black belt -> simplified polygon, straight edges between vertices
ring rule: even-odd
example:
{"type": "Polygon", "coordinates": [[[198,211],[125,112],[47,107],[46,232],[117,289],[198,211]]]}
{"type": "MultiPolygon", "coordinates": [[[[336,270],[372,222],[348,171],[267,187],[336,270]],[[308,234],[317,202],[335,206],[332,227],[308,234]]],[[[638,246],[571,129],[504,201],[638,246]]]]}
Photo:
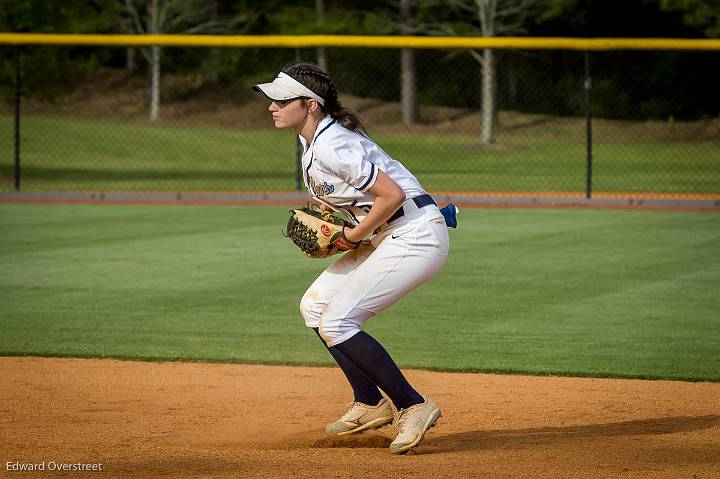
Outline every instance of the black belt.
{"type": "MultiPolygon", "coordinates": [[[[429,205],[437,205],[435,201],[430,194],[425,194],[412,198],[418,209],[422,208],[429,205]]],[[[401,217],[405,214],[402,205],[387,221],[388,225],[389,224],[401,217]]]]}

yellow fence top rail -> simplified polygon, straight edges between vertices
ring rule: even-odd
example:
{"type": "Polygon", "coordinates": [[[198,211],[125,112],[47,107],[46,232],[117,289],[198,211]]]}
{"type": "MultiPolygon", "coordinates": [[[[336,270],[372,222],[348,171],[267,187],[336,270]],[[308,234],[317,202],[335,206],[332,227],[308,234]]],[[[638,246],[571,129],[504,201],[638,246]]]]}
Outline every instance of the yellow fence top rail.
{"type": "Polygon", "coordinates": [[[0,33],[0,44],[13,45],[81,45],[114,46],[240,47],[285,48],[304,48],[321,46],[334,47],[403,48],[435,49],[440,48],[460,48],[590,50],[711,50],[720,51],[720,39],[625,38],[576,38],[554,37],[425,37],[403,36],[353,36],[331,35],[261,35],[253,36],[231,35],[101,35],[65,34],[0,33]]]}

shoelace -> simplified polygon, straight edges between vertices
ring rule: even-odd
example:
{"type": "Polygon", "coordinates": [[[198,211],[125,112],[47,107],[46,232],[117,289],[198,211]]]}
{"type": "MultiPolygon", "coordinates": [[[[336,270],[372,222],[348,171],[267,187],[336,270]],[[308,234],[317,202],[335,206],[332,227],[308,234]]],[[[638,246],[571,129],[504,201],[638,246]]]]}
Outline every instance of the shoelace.
{"type": "Polygon", "coordinates": [[[411,408],[406,408],[408,409],[401,409],[398,413],[397,420],[396,418],[395,422],[397,425],[399,433],[400,433],[404,432],[405,422],[406,420],[409,416],[408,412],[409,412],[411,408]]]}
{"type": "Polygon", "coordinates": [[[340,420],[345,420],[353,413],[357,410],[361,408],[360,403],[358,402],[350,402],[345,406],[350,408],[343,416],[340,420]]]}
{"type": "MultiPolygon", "coordinates": [[[[397,423],[399,433],[404,432],[405,424],[407,419],[410,415],[410,411],[417,408],[422,404],[417,404],[405,409],[401,409],[398,413],[397,419],[395,421],[396,425],[397,423]]],[[[424,404],[426,403],[421,403],[424,404]]]]}

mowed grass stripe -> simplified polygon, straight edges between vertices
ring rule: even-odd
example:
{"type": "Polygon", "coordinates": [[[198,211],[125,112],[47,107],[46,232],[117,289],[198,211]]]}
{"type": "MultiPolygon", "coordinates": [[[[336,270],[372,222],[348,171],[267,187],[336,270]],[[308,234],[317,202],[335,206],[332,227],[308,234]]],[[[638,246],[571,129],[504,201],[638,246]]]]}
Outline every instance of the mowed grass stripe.
{"type": "MultiPolygon", "coordinates": [[[[720,299],[716,293],[720,288],[720,216],[712,213],[585,210],[493,210],[464,208],[458,230],[451,230],[452,249],[447,265],[436,278],[367,324],[368,331],[378,337],[402,366],[441,370],[708,380],[720,380],[720,299]]],[[[309,284],[329,262],[306,259],[279,233],[287,217],[287,208],[265,207],[35,205],[0,205],[0,218],[4,227],[0,245],[3,274],[0,278],[0,354],[330,365],[331,358],[299,316],[298,301],[309,284]]]]}

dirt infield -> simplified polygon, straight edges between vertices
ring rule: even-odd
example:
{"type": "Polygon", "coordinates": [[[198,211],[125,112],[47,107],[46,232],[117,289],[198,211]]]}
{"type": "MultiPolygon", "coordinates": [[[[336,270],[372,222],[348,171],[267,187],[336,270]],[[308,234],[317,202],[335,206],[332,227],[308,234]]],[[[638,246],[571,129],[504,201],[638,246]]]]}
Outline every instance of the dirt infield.
{"type": "Polygon", "coordinates": [[[461,374],[407,371],[410,380],[439,403],[444,417],[412,455],[393,456],[386,450],[394,434],[392,427],[347,438],[325,438],[323,424],[338,417],[349,398],[349,389],[338,369],[191,363],[150,363],[108,360],[0,358],[0,408],[2,412],[0,435],[0,477],[282,477],[305,478],[328,477],[382,478],[409,477],[457,478],[472,477],[606,477],[703,478],[720,477],[720,384],[679,382],[461,374]],[[93,465],[102,471],[78,471],[80,463],[93,465]],[[44,472],[17,472],[22,467],[44,467],[44,472]]]}

